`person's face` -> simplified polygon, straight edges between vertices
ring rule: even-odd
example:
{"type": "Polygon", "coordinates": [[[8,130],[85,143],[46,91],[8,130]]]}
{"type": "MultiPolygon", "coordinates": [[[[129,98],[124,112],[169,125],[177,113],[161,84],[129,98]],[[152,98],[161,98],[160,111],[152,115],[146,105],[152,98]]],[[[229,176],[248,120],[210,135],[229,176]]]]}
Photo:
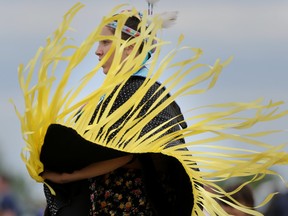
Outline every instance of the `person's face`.
{"type": "MultiPolygon", "coordinates": [[[[97,49],[95,53],[99,58],[99,61],[101,61],[106,54],[107,54],[111,47],[112,43],[112,41],[110,40],[103,40],[99,42],[97,49]]],[[[114,54],[116,53],[112,53],[105,63],[102,66],[104,75],[105,74],[107,74],[110,68],[114,58],[114,54]]],[[[101,35],[106,36],[113,36],[114,34],[110,28],[105,26],[104,26],[102,30],[101,35]]],[[[123,61],[130,53],[133,48],[129,47],[128,47],[124,49],[121,60],[123,61]]]]}

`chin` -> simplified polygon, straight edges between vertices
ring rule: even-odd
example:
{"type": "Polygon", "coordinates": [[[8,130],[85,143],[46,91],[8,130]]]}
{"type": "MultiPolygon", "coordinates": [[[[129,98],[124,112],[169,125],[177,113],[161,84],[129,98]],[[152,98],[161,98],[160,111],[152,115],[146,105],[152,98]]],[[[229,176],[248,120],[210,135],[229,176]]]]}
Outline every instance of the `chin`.
{"type": "Polygon", "coordinates": [[[106,75],[108,72],[107,68],[103,68],[103,73],[106,75]]]}

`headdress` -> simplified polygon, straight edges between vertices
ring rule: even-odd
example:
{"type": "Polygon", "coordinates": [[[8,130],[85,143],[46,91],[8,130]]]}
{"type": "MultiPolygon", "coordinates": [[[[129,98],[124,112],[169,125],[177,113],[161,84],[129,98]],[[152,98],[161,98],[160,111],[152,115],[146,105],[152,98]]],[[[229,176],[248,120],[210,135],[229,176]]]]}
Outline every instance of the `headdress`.
{"type": "MultiPolygon", "coordinates": [[[[138,37],[140,34],[140,32],[135,29],[133,29],[126,25],[123,26],[121,31],[126,34],[132,37],[138,37]]],[[[115,21],[108,23],[107,26],[112,27],[110,28],[116,29],[118,24],[117,21],[115,21]]],[[[139,11],[137,15],[133,15],[136,16],[139,20],[140,21],[141,21],[143,16],[139,11]]],[[[121,13],[125,12],[125,10],[121,12],[121,13]]]]}
{"type": "MultiPolygon", "coordinates": [[[[131,36],[132,37],[136,37],[140,35],[140,32],[137,31],[125,25],[124,25],[122,29],[122,32],[127,34],[131,36]]],[[[107,24],[107,26],[112,27],[110,28],[116,29],[117,27],[117,22],[115,21],[112,22],[107,24]]]]}
{"type": "MultiPolygon", "coordinates": [[[[175,11],[171,11],[173,12],[164,12],[162,13],[157,15],[159,20],[161,20],[161,27],[164,28],[168,28],[174,24],[177,18],[177,14],[179,14],[175,11]]],[[[123,25],[121,31],[126,34],[134,38],[140,36],[141,32],[136,29],[134,29],[126,25],[123,25]]],[[[147,0],[148,4],[148,15],[150,19],[150,23],[151,22],[153,13],[153,6],[155,2],[160,1],[158,0],[147,0]]],[[[116,29],[118,25],[118,22],[116,21],[112,21],[107,24],[107,26],[112,27],[110,28],[116,29]]],[[[133,16],[136,16],[140,21],[141,23],[143,16],[144,15],[140,12],[139,11],[136,15],[135,12],[133,16]]],[[[149,51],[146,60],[143,62],[146,62],[152,55],[155,51],[155,48],[149,51]]],[[[152,42],[152,44],[156,44],[157,42],[157,40],[155,38],[152,42]]],[[[121,11],[121,13],[127,12],[127,10],[123,10],[125,11],[121,11]]],[[[147,21],[147,29],[149,24],[147,21]]],[[[144,41],[148,39],[146,37],[144,41]]]]}

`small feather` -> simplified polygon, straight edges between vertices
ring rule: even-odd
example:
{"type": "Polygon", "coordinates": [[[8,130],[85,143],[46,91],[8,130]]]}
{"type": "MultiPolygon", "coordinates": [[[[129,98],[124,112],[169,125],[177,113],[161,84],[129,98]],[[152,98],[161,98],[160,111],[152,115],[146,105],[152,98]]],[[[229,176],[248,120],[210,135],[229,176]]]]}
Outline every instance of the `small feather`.
{"type": "Polygon", "coordinates": [[[148,2],[146,3],[153,4],[159,1],[160,0],[145,0],[148,2]]]}
{"type": "Polygon", "coordinates": [[[164,12],[160,14],[159,15],[159,16],[162,20],[163,21],[162,26],[164,28],[168,28],[172,26],[174,23],[175,25],[176,18],[177,20],[178,11],[172,11],[168,12],[164,12]]]}

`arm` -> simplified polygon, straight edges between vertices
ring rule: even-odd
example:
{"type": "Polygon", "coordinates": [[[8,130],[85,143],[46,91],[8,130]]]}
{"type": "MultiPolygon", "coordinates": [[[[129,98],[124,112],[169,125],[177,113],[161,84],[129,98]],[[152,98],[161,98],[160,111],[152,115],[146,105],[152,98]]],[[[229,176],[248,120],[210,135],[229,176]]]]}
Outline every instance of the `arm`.
{"type": "Polygon", "coordinates": [[[129,155],[127,156],[120,157],[113,159],[99,162],[93,163],[83,168],[84,169],[77,170],[71,173],[60,173],[48,171],[44,171],[42,175],[42,177],[56,183],[61,183],[59,184],[80,180],[86,179],[97,176],[105,174],[114,170],[126,164],[132,159],[133,155],[129,155]]]}

